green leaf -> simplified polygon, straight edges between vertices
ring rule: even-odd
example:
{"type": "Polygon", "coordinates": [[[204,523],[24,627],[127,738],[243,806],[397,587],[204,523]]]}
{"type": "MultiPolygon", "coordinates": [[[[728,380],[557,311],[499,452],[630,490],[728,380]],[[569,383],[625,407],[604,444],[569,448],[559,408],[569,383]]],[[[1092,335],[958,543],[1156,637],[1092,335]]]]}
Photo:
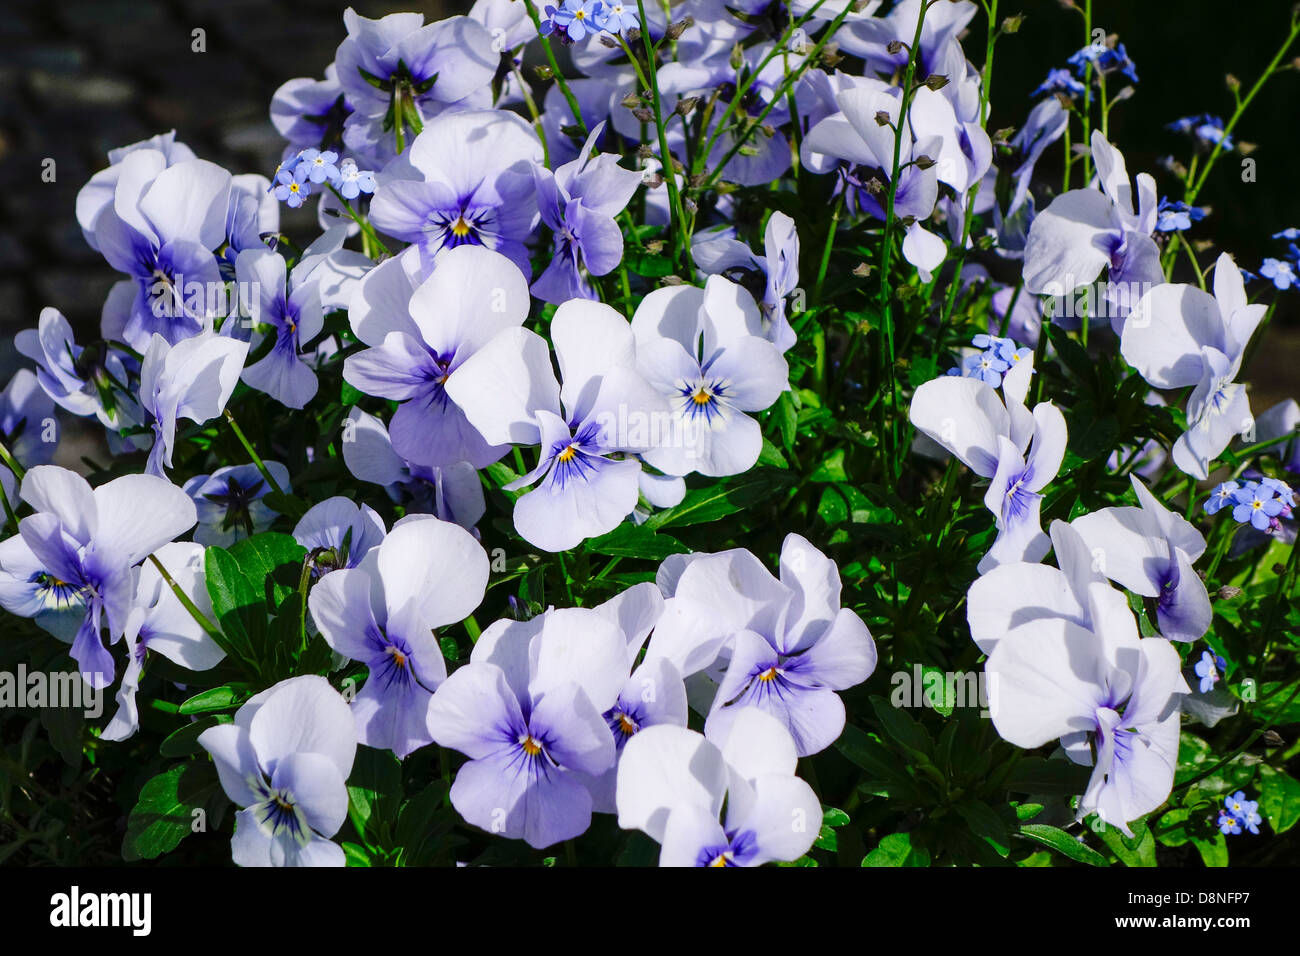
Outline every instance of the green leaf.
{"type": "Polygon", "coordinates": [[[895,833],[884,837],[877,848],[869,852],[862,862],[863,867],[925,867],[930,865],[930,856],[927,850],[912,845],[910,835],[905,833],[895,833]]]}
{"type": "Polygon", "coordinates": [[[992,807],[980,800],[968,800],[956,805],[955,810],[970,826],[973,833],[990,845],[999,856],[1005,857],[1009,854],[1011,839],[1011,831],[1008,823],[999,817],[992,807]]]}
{"type": "Polygon", "coordinates": [[[934,741],[924,727],[902,709],[893,707],[889,702],[878,696],[874,696],[869,699],[873,709],[884,730],[886,737],[919,755],[929,758],[934,755],[934,741]]]}
{"type": "Polygon", "coordinates": [[[197,740],[198,736],[206,730],[219,724],[219,720],[214,716],[207,716],[182,726],[163,740],[159,747],[159,751],[162,756],[172,758],[184,757],[199,753],[202,749],[197,740]]]}
{"type": "Polygon", "coordinates": [[[587,550],[593,553],[611,556],[639,558],[655,561],[660,561],[673,554],[690,552],[690,548],[673,537],[656,533],[647,526],[624,523],[608,534],[589,540],[586,544],[587,550]]]}
{"type": "Polygon", "coordinates": [[[1191,840],[1201,857],[1206,867],[1215,868],[1227,867],[1229,858],[1225,834],[1217,832],[1209,839],[1193,836],[1191,840]]]}
{"type": "Polygon", "coordinates": [[[1105,857],[1059,828],[1043,824],[1026,823],[1022,825],[1019,832],[1024,836],[1048,847],[1075,861],[1098,867],[1110,866],[1105,857]]]}
{"type": "Polygon", "coordinates": [[[1260,786],[1260,810],[1274,832],[1280,834],[1294,826],[1300,818],[1300,783],[1285,773],[1264,765],[1261,769],[1260,786]]]}
{"type": "Polygon", "coordinates": [[[197,715],[224,711],[235,708],[251,696],[251,689],[247,683],[233,682],[203,691],[189,698],[180,705],[179,712],[185,715],[197,715]]]}
{"type": "Polygon", "coordinates": [[[138,801],[130,813],[122,849],[123,857],[129,862],[141,859],[153,859],[176,848],[184,837],[193,832],[197,821],[206,817],[210,800],[218,793],[218,779],[210,765],[187,762],[175,766],[149,780],[141,790],[138,801]],[[202,817],[194,811],[202,811],[202,817]]]}
{"type": "Polygon", "coordinates": [[[789,467],[787,460],[770,440],[764,437],[760,454],[756,464],[763,466],[769,466],[784,469],[789,467]]]}
{"type": "Polygon", "coordinates": [[[777,469],[756,467],[736,478],[717,482],[709,487],[689,491],[679,505],[650,516],[643,526],[653,531],[664,527],[694,525],[709,522],[749,508],[771,497],[773,493],[788,486],[793,480],[788,471],[777,469]]]}
{"type": "Polygon", "coordinates": [[[1156,842],[1144,819],[1129,823],[1134,835],[1132,839],[1125,837],[1117,827],[1105,826],[1100,832],[1101,838],[1121,862],[1130,867],[1155,867],[1157,863],[1155,852],[1156,842]]]}

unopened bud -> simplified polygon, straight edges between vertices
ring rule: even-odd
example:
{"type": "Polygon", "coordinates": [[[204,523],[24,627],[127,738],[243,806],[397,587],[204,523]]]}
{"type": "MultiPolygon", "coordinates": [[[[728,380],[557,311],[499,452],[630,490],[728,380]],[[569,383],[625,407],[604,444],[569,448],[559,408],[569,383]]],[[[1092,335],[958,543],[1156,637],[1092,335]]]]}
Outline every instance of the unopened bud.
{"type": "Polygon", "coordinates": [[[699,101],[699,97],[689,97],[679,100],[674,109],[674,113],[681,116],[688,116],[696,107],[699,101]]]}
{"type": "Polygon", "coordinates": [[[865,262],[862,262],[852,270],[852,274],[857,277],[866,278],[870,276],[873,271],[873,267],[869,264],[865,262]]]}
{"type": "Polygon", "coordinates": [[[659,254],[663,249],[665,244],[663,240],[653,240],[646,243],[645,246],[647,252],[653,255],[659,254]]]}
{"type": "Polygon", "coordinates": [[[995,131],[992,139],[993,145],[1005,146],[1009,144],[1016,131],[1016,127],[1006,127],[995,131]]]}
{"type": "Polygon", "coordinates": [[[694,200],[694,199],[688,196],[682,199],[682,204],[685,211],[693,215],[698,212],[698,205],[694,200]]]}
{"type": "Polygon", "coordinates": [[[1285,743],[1285,739],[1278,733],[1274,730],[1270,728],[1263,733],[1262,739],[1266,746],[1280,746],[1285,743]]]}
{"type": "Polygon", "coordinates": [[[610,49],[618,49],[620,45],[612,36],[607,33],[601,33],[599,36],[599,40],[602,45],[610,49]]]}
{"type": "Polygon", "coordinates": [[[640,29],[634,26],[627,29],[624,35],[629,45],[640,41],[642,35],[640,29]]]}
{"type": "Polygon", "coordinates": [[[1225,85],[1230,91],[1237,92],[1240,88],[1240,80],[1233,74],[1230,73],[1225,76],[1225,85]]]}
{"type": "Polygon", "coordinates": [[[733,46],[729,60],[729,64],[733,70],[739,70],[744,66],[745,62],[744,50],[741,45],[738,43],[733,46]]]}
{"type": "Polygon", "coordinates": [[[641,101],[638,95],[634,92],[630,92],[621,99],[621,105],[629,109],[634,109],[641,105],[641,101]]]}
{"type": "Polygon", "coordinates": [[[880,127],[889,126],[892,121],[890,115],[887,111],[882,110],[875,113],[875,120],[880,127]]]}
{"type": "Polygon", "coordinates": [[[917,168],[921,170],[927,170],[931,168],[935,165],[935,160],[926,155],[921,155],[914,158],[914,163],[917,168]]]}
{"type": "Polygon", "coordinates": [[[660,284],[667,286],[679,286],[684,284],[684,280],[680,276],[674,275],[663,276],[660,284]]]}
{"type": "Polygon", "coordinates": [[[536,76],[539,80],[546,81],[552,79],[554,74],[550,67],[545,65],[538,65],[533,68],[536,76]]]}
{"type": "Polygon", "coordinates": [[[693,19],[688,18],[673,24],[669,25],[666,31],[666,36],[671,40],[677,40],[687,28],[693,23],[693,19]]]}
{"type": "Polygon", "coordinates": [[[1018,14],[1004,18],[1001,27],[1003,33],[1009,35],[1013,35],[1018,32],[1024,19],[1024,14],[1018,14]]]}
{"type": "Polygon", "coordinates": [[[886,49],[890,55],[898,55],[903,49],[903,43],[896,39],[888,42],[886,49]]]}
{"type": "Polygon", "coordinates": [[[635,118],[642,123],[649,123],[653,121],[654,116],[652,110],[642,107],[631,109],[635,118]]]}
{"type": "Polygon", "coordinates": [[[1131,84],[1121,89],[1115,98],[1116,102],[1127,100],[1135,94],[1135,89],[1131,84]]]}
{"type": "Polygon", "coordinates": [[[1232,600],[1240,596],[1242,592],[1242,588],[1229,585],[1224,585],[1218,589],[1218,597],[1225,600],[1232,600]]]}
{"type": "Polygon", "coordinates": [[[932,74],[924,80],[924,85],[932,91],[938,91],[945,87],[949,81],[947,75],[936,74],[932,74]]]}

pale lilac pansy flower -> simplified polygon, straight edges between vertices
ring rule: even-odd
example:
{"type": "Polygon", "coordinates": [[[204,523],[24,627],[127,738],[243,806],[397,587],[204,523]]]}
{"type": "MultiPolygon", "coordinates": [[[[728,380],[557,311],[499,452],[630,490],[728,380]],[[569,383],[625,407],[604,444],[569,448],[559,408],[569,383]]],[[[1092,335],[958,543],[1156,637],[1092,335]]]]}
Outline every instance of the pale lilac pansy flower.
{"type": "Polygon", "coordinates": [[[324,316],[318,285],[313,281],[295,283],[290,292],[286,262],[280,255],[264,248],[241,251],[236,261],[236,273],[241,294],[241,314],[237,320],[253,331],[250,352],[257,353],[264,338],[270,338],[273,344],[267,354],[243,370],[241,380],[291,409],[302,409],[315,396],[318,386],[316,375],[304,360],[304,348],[322,331],[324,316]]]}
{"type": "Polygon", "coordinates": [[[378,230],[417,246],[427,271],[440,253],[463,245],[480,245],[504,255],[526,273],[531,267],[525,243],[531,238],[538,216],[532,168],[544,158],[540,142],[527,122],[512,113],[495,111],[473,111],[443,115],[428,124],[405,152],[382,171],[370,206],[369,219],[378,230]]]}
{"type": "Polygon", "coordinates": [[[1092,778],[1076,809],[1079,819],[1095,811],[1103,822],[1131,836],[1129,823],[1162,805],[1169,795],[1178,758],[1180,695],[1190,692],[1180,671],[1182,661],[1171,643],[1158,638],[1139,638],[1136,623],[1124,595],[1103,582],[1089,586],[1092,627],[1088,629],[1064,618],[1037,619],[1014,627],[997,642],[984,667],[995,691],[991,715],[999,735],[1016,746],[1033,749],[1058,739],[1072,761],[1094,765],[1092,778]]]}
{"type": "Polygon", "coordinates": [[[322,676],[308,675],[286,679],[248,700],[235,714],[234,721],[204,730],[197,739],[213,758],[225,794],[239,807],[232,845],[233,862],[240,866],[345,866],[345,852],[330,839],[346,821],[348,804],[347,778],[351,771],[358,741],[352,716],[342,696],[322,676]]]}
{"type": "Polygon", "coordinates": [[[151,418],[154,440],[146,468],[148,474],[163,477],[165,467],[171,467],[177,421],[183,417],[201,425],[221,414],[235,389],[248,349],[248,344],[210,331],[184,340],[171,347],[162,335],[155,333],[145,353],[141,367],[139,392],[141,405],[151,418]]]}
{"type": "Polygon", "coordinates": [[[19,521],[19,533],[0,542],[0,606],[20,617],[33,618],[38,625],[72,644],[70,652],[88,683],[100,688],[111,683],[115,670],[114,659],[101,640],[101,628],[107,623],[111,644],[124,634],[134,592],[133,566],[196,524],[195,508],[188,496],[165,480],[148,475],[126,475],[92,490],[84,478],[59,466],[41,465],[26,472],[20,495],[36,512],[19,521]]]}
{"type": "Polygon", "coordinates": [[[768,409],[789,386],[789,369],[780,349],[761,334],[761,318],[750,294],[722,276],[710,276],[703,290],[693,286],[668,287],[653,291],[643,299],[632,320],[638,369],[665,399],[671,416],[660,442],[642,455],[648,464],[668,475],[684,476],[693,472],[716,477],[744,473],[756,463],[763,445],[760,424],[747,414],[768,409]]]}
{"type": "Polygon", "coordinates": [[[1094,556],[1096,569],[1131,592],[1157,600],[1157,624],[1163,636],[1172,640],[1195,641],[1209,629],[1213,613],[1205,585],[1192,566],[1207,547],[1204,537],[1186,519],[1164,507],[1135,475],[1130,478],[1140,506],[1109,507],[1078,517],[1071,523],[1094,556]]]}
{"type": "MultiPolygon", "coordinates": [[[[152,562],[146,562],[134,570],[135,590],[132,605],[126,619],[124,635],[128,658],[116,698],[118,710],[100,735],[101,739],[116,741],[128,739],[138,730],[139,716],[136,696],[149,654],[158,654],[191,671],[209,671],[226,655],[183,604],[152,562]]],[[[202,545],[186,542],[174,542],[158,549],[154,556],[193,605],[210,620],[215,618],[204,575],[205,553],[202,545]]]]}
{"type": "Polygon", "coordinates": [[[316,626],[334,651],[368,666],[368,678],[350,705],[361,744],[393,751],[400,759],[432,741],[427,720],[432,694],[447,677],[445,658],[434,629],[461,621],[473,612],[483,598],[490,566],[483,548],[466,530],[428,515],[413,515],[398,521],[389,534],[354,567],[325,575],[309,593],[309,606],[316,626]]]}
{"type": "Polygon", "coordinates": [[[615,738],[603,715],[614,706],[627,679],[627,638],[616,622],[590,608],[557,609],[530,621],[499,620],[483,632],[475,646],[469,664],[460,668],[440,686],[429,709],[429,733],[439,745],[463,752],[470,760],[459,769],[450,791],[452,804],[467,822],[491,833],[541,848],[579,835],[588,828],[594,803],[584,781],[603,774],[616,760],[615,738]]]}
{"type": "Polygon", "coordinates": [[[658,440],[656,433],[668,415],[666,401],[637,370],[634,335],[630,323],[609,306],[573,299],[556,310],[550,329],[564,385],[556,379],[545,339],[528,330],[515,327],[499,334],[473,356],[447,384],[448,392],[488,443],[538,446],[537,467],[506,487],[508,491],[538,484],[515,501],[514,527],[529,543],[550,551],[565,551],[587,538],[608,533],[631,514],[637,503],[641,463],[627,455],[645,452],[658,440]]]}
{"type": "Polygon", "coordinates": [[[820,831],[821,805],[811,787],[795,775],[798,754],[789,733],[779,721],[753,707],[743,707],[724,733],[709,731],[706,736],[679,726],[652,726],[628,742],[618,770],[617,799],[620,827],[641,830],[661,845],[659,865],[704,867],[757,866],[773,861],[793,861],[807,853],[820,831]]]}
{"type": "MultiPolygon", "coordinates": [[[[58,423],[54,416],[55,403],[39,382],[37,375],[28,369],[18,369],[0,394],[0,440],[16,462],[24,469],[52,462],[60,431],[58,423]]],[[[8,501],[13,505],[17,492],[17,478],[7,466],[0,464],[0,484],[8,501]]]]}
{"type": "Polygon", "coordinates": [[[840,605],[840,578],[837,566],[801,536],[790,533],[782,546],[779,581],[753,554],[742,549],[690,557],[675,582],[647,651],[648,655],[668,658],[685,677],[709,668],[721,655],[727,662],[712,669],[719,681],[706,721],[706,732],[722,734],[745,706],[754,706],[778,719],[790,733],[801,756],[825,750],[840,735],[845,723],[845,708],[837,693],[865,681],[876,667],[877,651],[867,626],[855,612],[840,605]]]}
{"type": "Polygon", "coordinates": [[[507,449],[504,444],[485,440],[466,417],[468,411],[450,389],[461,368],[499,332],[520,327],[528,315],[530,300],[526,279],[509,259],[488,249],[468,246],[447,251],[431,275],[413,288],[415,257],[403,256],[383,263],[362,280],[353,298],[354,308],[350,318],[357,336],[370,347],[345,359],[343,378],[360,391],[399,402],[388,428],[395,449],[403,458],[433,468],[467,460],[480,469],[500,459],[507,449]]]}

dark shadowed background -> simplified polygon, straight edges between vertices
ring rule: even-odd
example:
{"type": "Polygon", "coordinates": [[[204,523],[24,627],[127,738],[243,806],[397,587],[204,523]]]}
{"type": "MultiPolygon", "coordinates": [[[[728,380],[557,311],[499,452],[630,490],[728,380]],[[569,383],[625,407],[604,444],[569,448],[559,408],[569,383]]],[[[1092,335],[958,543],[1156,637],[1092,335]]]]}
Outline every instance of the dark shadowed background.
{"type": "MultiPolygon", "coordinates": [[[[0,27],[0,266],[0,380],[7,378],[19,361],[11,346],[14,331],[35,325],[41,306],[52,305],[65,312],[82,338],[94,335],[103,298],[117,276],[83,240],[73,212],[76,193],[93,172],[106,165],[105,151],[171,129],[198,154],[237,172],[272,172],[282,145],[267,119],[270,96],[283,81],[296,76],[320,77],[344,34],[341,0],[4,0],[0,27]],[[42,163],[51,158],[56,164],[55,182],[42,182],[42,163]],[[192,52],[195,29],[205,30],[206,52],[192,52]]],[[[1208,111],[1229,115],[1232,102],[1223,75],[1232,71],[1248,87],[1284,37],[1290,3],[1285,0],[1251,0],[1234,4],[1207,0],[1095,0],[1094,24],[1121,35],[1141,77],[1136,96],[1116,107],[1110,135],[1126,155],[1130,172],[1151,171],[1164,191],[1179,196],[1173,177],[1157,168],[1158,157],[1172,154],[1186,162],[1191,143],[1163,127],[1179,117],[1208,111]]],[[[1268,236],[1300,221],[1295,152],[1300,111],[1300,75],[1285,73],[1266,87],[1237,131],[1238,138],[1256,144],[1257,182],[1242,183],[1238,155],[1224,156],[1200,198],[1214,213],[1191,233],[1192,239],[1212,238],[1250,270],[1285,248],[1268,236]]],[[[1026,13],[1020,33],[999,42],[990,128],[1021,125],[1032,102],[1028,93],[1085,41],[1081,17],[1062,10],[1056,0],[1003,0],[1001,13],[1026,13]]],[[[1295,392],[1300,291],[1282,297],[1284,301],[1251,372],[1256,412],[1295,392]]],[[[470,3],[390,3],[353,0],[353,6],[366,17],[413,8],[432,18],[469,10],[470,3]]],[[[286,231],[309,233],[315,215],[285,210],[286,231]]],[[[973,61],[983,60],[982,42],[972,37],[966,48],[973,61]]],[[[977,37],[985,33],[982,16],[971,25],[977,37]]],[[[1046,160],[1038,168],[1052,177],[1046,160]]],[[[690,0],[676,7],[689,13],[690,0]]]]}

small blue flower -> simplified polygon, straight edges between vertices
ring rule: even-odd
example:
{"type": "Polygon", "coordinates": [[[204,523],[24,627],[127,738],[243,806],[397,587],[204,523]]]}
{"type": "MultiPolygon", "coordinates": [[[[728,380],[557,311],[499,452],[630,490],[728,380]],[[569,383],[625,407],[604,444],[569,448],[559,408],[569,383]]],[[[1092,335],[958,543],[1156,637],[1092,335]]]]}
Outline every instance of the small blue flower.
{"type": "Polygon", "coordinates": [[[1260,483],[1262,487],[1269,489],[1287,508],[1294,508],[1296,504],[1294,491],[1288,483],[1279,479],[1266,477],[1261,479],[1260,483]]]}
{"type": "Polygon", "coordinates": [[[1221,811],[1218,820],[1218,827],[1223,835],[1229,835],[1238,834],[1242,832],[1240,821],[1233,815],[1225,811],[1221,811]]]}
{"type": "Polygon", "coordinates": [[[1283,511],[1284,503],[1275,497],[1273,490],[1255,482],[1249,482],[1235,494],[1237,503],[1233,511],[1233,519],[1240,523],[1249,523],[1259,531],[1268,531],[1273,519],[1283,511]]]}
{"type": "Polygon", "coordinates": [[[1196,676],[1200,678],[1199,689],[1202,694],[1209,692],[1222,677],[1222,673],[1226,668],[1226,661],[1221,657],[1208,650],[1203,652],[1201,659],[1197,662],[1194,668],[1196,676]]]}
{"type": "Polygon", "coordinates": [[[601,28],[613,33],[618,34],[630,28],[640,27],[636,4],[629,4],[621,2],[601,3],[603,18],[599,24],[601,28]]]}
{"type": "Polygon", "coordinates": [[[543,35],[559,34],[562,40],[578,42],[600,31],[605,17],[600,0],[564,0],[558,9],[549,5],[546,9],[546,19],[543,23],[543,35]]]}
{"type": "Polygon", "coordinates": [[[1216,486],[1210,494],[1203,506],[1204,511],[1211,516],[1226,506],[1236,504],[1236,493],[1242,488],[1236,481],[1225,481],[1216,486]]]}
{"type": "Polygon", "coordinates": [[[1260,275],[1270,280],[1278,290],[1287,290],[1300,281],[1291,262],[1270,257],[1264,259],[1259,271],[1260,275]]]}
{"type": "Polygon", "coordinates": [[[1076,80],[1068,69],[1058,68],[1050,70],[1045,80],[1030,95],[1034,97],[1047,94],[1060,93],[1076,98],[1085,91],[1084,85],[1076,80]]]}
{"type": "Polygon", "coordinates": [[[1087,74],[1088,65],[1092,64],[1099,73],[1120,72],[1133,83],[1138,83],[1135,65],[1129,58],[1123,43],[1117,43],[1114,49],[1101,44],[1090,44],[1069,57],[1067,62],[1075,69],[1076,75],[1082,78],[1087,74]]]}
{"type": "Polygon", "coordinates": [[[1292,242],[1300,239],[1300,229],[1293,227],[1289,227],[1279,232],[1272,235],[1272,239],[1285,239],[1292,242]]]}
{"type": "Polygon", "coordinates": [[[338,159],[337,153],[330,151],[322,151],[315,149],[305,149],[299,155],[299,160],[307,167],[307,177],[312,183],[317,184],[328,182],[332,184],[336,182],[339,174],[338,168],[335,164],[338,159]]]}
{"type": "Polygon", "coordinates": [[[300,163],[295,169],[281,168],[276,176],[276,184],[274,192],[277,200],[284,202],[291,208],[299,208],[303,203],[304,199],[311,194],[311,187],[308,181],[308,168],[300,163]]]}
{"type": "Polygon", "coordinates": [[[1207,212],[1204,208],[1191,206],[1181,201],[1175,202],[1170,200],[1166,197],[1162,197],[1159,204],[1156,230],[1162,232],[1180,232],[1191,228],[1192,224],[1205,218],[1207,212]]]}
{"type": "Polygon", "coordinates": [[[348,200],[355,199],[361,193],[372,194],[376,187],[374,172],[367,170],[360,170],[354,160],[346,159],[339,165],[337,179],[337,187],[341,195],[348,200]]]}
{"type": "Polygon", "coordinates": [[[1225,129],[1225,123],[1221,117],[1206,113],[1195,116],[1185,117],[1168,124],[1167,129],[1190,136],[1201,144],[1210,147],[1221,144],[1224,151],[1234,150],[1235,142],[1225,129]]]}

